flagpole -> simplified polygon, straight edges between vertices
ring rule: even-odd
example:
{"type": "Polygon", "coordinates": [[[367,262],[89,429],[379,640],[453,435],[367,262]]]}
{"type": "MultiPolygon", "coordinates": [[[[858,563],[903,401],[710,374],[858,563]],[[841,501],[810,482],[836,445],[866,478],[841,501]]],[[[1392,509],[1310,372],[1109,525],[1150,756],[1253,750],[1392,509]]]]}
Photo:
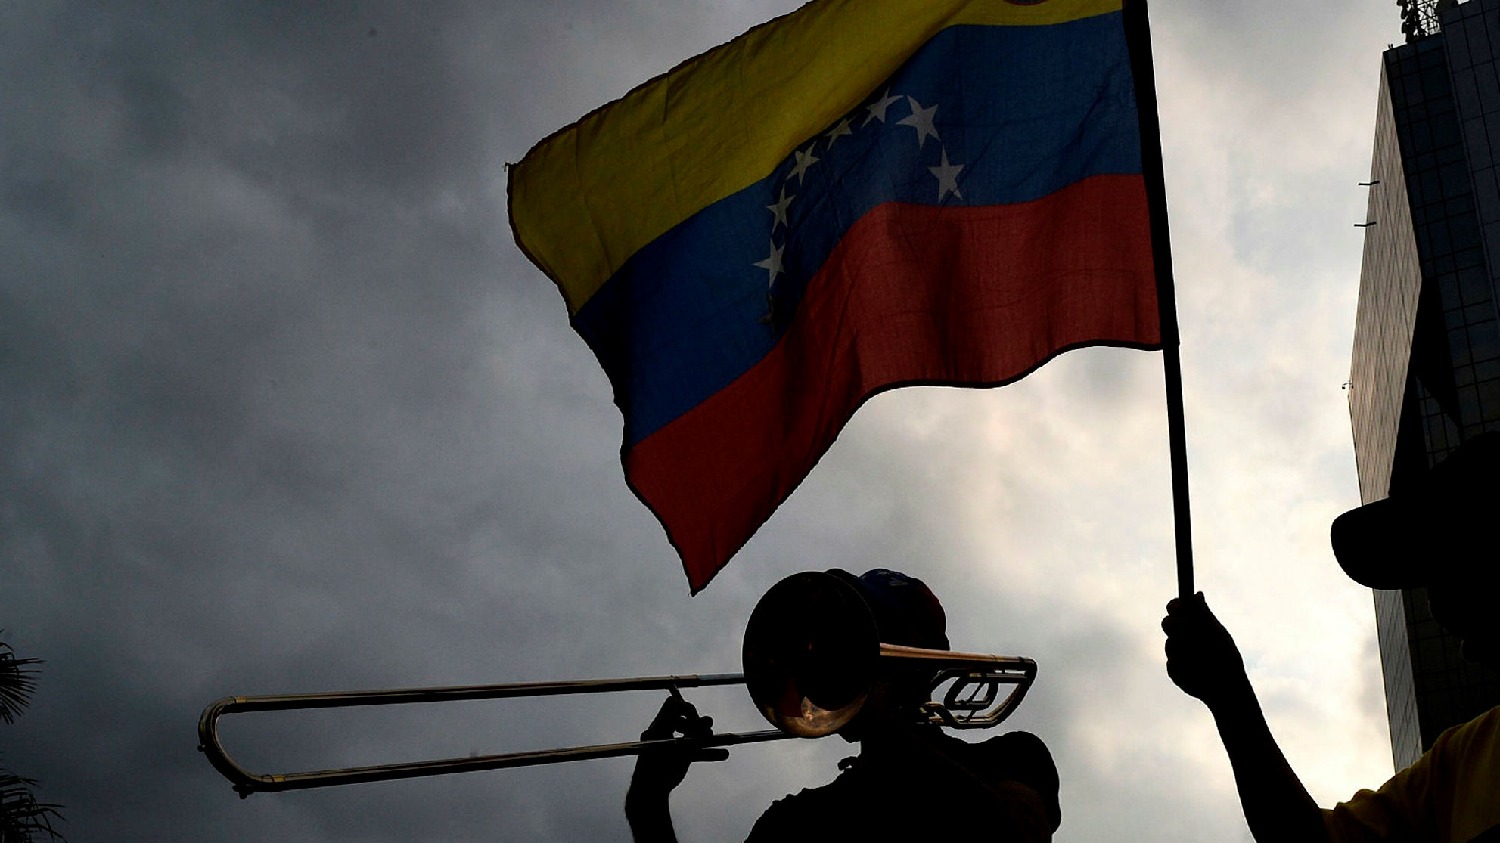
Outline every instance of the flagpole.
{"type": "Polygon", "coordinates": [[[1178,590],[1179,597],[1194,594],[1194,583],[1186,444],[1179,334],[1175,303],[1175,291],[1172,266],[1153,60],[1146,0],[1123,0],[1123,16],[1135,85],[1140,128],[1142,163],[1151,222],[1153,255],[1155,267],[1163,359],[1173,497],[1178,590]]]}
{"type": "Polygon", "coordinates": [[[1166,387],[1169,446],[1171,461],[1176,544],[1178,591],[1179,596],[1185,597],[1194,594],[1194,583],[1191,530],[1191,517],[1189,504],[1185,425],[1182,395],[1182,382],[1179,349],[1175,342],[1163,348],[1163,355],[1166,387]]]}

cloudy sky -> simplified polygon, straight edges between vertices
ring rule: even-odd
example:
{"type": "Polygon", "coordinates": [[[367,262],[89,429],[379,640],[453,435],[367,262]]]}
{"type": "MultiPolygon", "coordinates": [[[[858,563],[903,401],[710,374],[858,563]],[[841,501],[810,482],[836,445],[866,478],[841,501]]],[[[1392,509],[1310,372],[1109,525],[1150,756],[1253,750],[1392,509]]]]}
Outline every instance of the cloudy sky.
{"type": "MultiPolygon", "coordinates": [[[[41,780],[41,797],[64,804],[70,839],[224,841],[623,840],[628,759],[239,798],[194,750],[197,713],[220,695],[737,670],[742,624],[760,593],[796,569],[897,567],[927,579],[947,604],[956,649],[1029,655],[1042,665],[1034,692],[1005,728],[1032,730],[1050,745],[1063,775],[1061,841],[1249,840],[1209,715],[1165,678],[1158,621],[1175,588],[1160,356],[1125,350],[1076,351],[1002,391],[910,389],[868,403],[816,471],[704,594],[694,598],[655,519],[626,489],[618,463],[619,414],[591,353],[569,328],[561,297],[513,245],[506,220],[504,168],[542,137],[647,78],[797,5],[796,0],[498,0],[486,3],[74,3],[13,0],[0,6],[0,443],[0,627],[18,653],[47,660],[32,710],[0,733],[0,765],[41,780]]],[[[1326,805],[1391,773],[1369,592],[1341,578],[1326,544],[1327,523],[1358,501],[1344,392],[1356,295],[1380,53],[1400,32],[1392,3],[1157,0],[1152,7],[1182,332],[1198,583],[1238,638],[1277,735],[1314,795],[1326,805]]],[[[646,723],[659,694],[562,705],[466,705],[407,713],[229,719],[225,739],[248,767],[273,771],[631,738],[646,723]]],[[[748,747],[694,771],[674,802],[684,840],[739,839],[772,798],[829,780],[848,746],[834,740],[748,747]]],[[[730,728],[756,725],[740,690],[688,694],[730,728]]]]}

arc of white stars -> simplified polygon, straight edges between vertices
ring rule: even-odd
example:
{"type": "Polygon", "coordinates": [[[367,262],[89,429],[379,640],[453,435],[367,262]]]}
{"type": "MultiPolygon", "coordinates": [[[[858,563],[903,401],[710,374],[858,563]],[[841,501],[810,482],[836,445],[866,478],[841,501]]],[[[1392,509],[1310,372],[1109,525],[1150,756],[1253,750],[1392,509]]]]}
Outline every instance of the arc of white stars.
{"type": "Polygon", "coordinates": [[[785,185],[783,185],[780,198],[776,203],[764,207],[772,212],[774,217],[772,233],[774,234],[778,227],[789,225],[787,212],[790,204],[794,201],[797,195],[787,193],[785,185]]]}
{"type": "Polygon", "coordinates": [[[785,274],[783,259],[784,246],[779,246],[772,241],[770,243],[771,253],[767,259],[755,263],[754,266],[768,271],[768,286],[774,284],[778,275],[785,274]]]}
{"type": "Polygon", "coordinates": [[[882,122],[886,122],[886,113],[890,105],[898,101],[902,98],[898,96],[891,96],[888,89],[881,99],[867,106],[868,115],[863,125],[867,125],[877,119],[882,122]]]}
{"type": "Polygon", "coordinates": [[[914,97],[906,97],[912,107],[912,113],[907,117],[899,121],[897,125],[906,125],[916,129],[919,148],[924,144],[926,139],[929,135],[940,142],[942,142],[934,125],[935,114],[939,106],[935,105],[924,109],[914,97]]]}
{"type": "Polygon", "coordinates": [[[798,179],[800,185],[804,179],[806,171],[815,163],[821,160],[812,154],[811,148],[806,152],[799,150],[794,151],[795,160],[795,164],[792,170],[788,175],[788,179],[794,176],[798,179]]]}
{"type": "MultiPolygon", "coordinates": [[[[866,107],[867,116],[861,125],[868,125],[877,120],[885,124],[889,107],[904,98],[909,104],[912,112],[895,124],[908,126],[916,130],[918,147],[922,147],[929,136],[942,143],[934,122],[938,106],[923,107],[913,96],[892,96],[888,88],[883,95],[866,107]]],[[[960,173],[965,169],[964,165],[950,163],[945,148],[941,148],[940,164],[927,168],[937,180],[937,201],[941,202],[950,194],[962,201],[963,196],[958,183],[960,173]]],[[[773,235],[769,242],[770,255],[752,265],[767,272],[768,286],[774,286],[778,277],[785,274],[784,258],[785,244],[778,246],[773,235]]],[[[781,187],[779,200],[765,207],[773,214],[772,235],[781,227],[790,227],[788,209],[798,195],[789,193],[785,181],[781,187]]],[[[794,176],[801,185],[809,168],[822,160],[813,154],[816,143],[803,150],[794,150],[794,164],[786,179],[788,183],[794,176]]],[[[829,148],[841,137],[853,135],[852,117],[844,117],[823,135],[829,148]]]]}
{"type": "Polygon", "coordinates": [[[938,201],[941,202],[950,192],[962,201],[963,197],[959,189],[957,181],[958,174],[964,169],[963,165],[950,164],[944,148],[942,152],[940,165],[928,168],[938,180],[938,201]]]}

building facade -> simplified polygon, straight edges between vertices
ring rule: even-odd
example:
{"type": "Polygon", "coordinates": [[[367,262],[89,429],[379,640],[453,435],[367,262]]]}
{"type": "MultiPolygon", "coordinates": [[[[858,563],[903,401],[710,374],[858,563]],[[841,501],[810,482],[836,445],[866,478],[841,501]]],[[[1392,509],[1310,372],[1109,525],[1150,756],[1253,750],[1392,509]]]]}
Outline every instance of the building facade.
{"type": "MultiPolygon", "coordinates": [[[[1348,390],[1361,498],[1366,502],[1381,499],[1442,458],[1472,434],[1500,428],[1500,182],[1500,0],[1470,0],[1466,3],[1439,3],[1430,21],[1383,55],[1352,365],[1348,390]]],[[[1396,767],[1409,765],[1443,730],[1500,703],[1500,678],[1462,660],[1456,642],[1431,619],[1423,590],[1375,592],[1377,630],[1396,767]]]]}

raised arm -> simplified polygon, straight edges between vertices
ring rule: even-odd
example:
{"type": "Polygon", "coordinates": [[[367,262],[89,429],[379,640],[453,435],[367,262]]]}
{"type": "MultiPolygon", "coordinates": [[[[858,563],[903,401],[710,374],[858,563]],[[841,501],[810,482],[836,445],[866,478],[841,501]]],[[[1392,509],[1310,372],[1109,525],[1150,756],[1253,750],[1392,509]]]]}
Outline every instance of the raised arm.
{"type": "Polygon", "coordinates": [[[1231,763],[1243,810],[1252,834],[1258,843],[1328,843],[1321,811],[1290,766],[1270,730],[1231,635],[1209,609],[1201,592],[1188,598],[1173,599],[1161,624],[1166,635],[1167,672],[1176,685],[1188,694],[1202,701],[1212,714],[1231,763]]]}
{"type": "MultiPolygon", "coordinates": [[[[696,761],[716,761],[726,759],[729,751],[722,749],[690,749],[673,747],[639,755],[626,798],[625,811],[635,843],[677,843],[670,813],[670,794],[684,779],[691,764],[696,761]]],[[[696,709],[678,694],[668,697],[648,728],[641,735],[642,740],[666,739],[681,735],[708,735],[712,729],[712,718],[698,715],[696,709]]]]}

